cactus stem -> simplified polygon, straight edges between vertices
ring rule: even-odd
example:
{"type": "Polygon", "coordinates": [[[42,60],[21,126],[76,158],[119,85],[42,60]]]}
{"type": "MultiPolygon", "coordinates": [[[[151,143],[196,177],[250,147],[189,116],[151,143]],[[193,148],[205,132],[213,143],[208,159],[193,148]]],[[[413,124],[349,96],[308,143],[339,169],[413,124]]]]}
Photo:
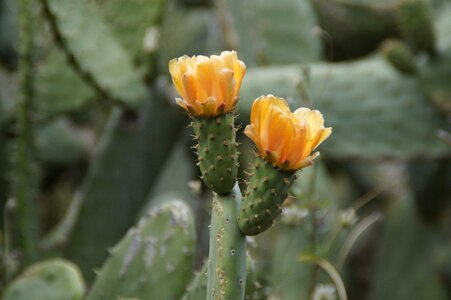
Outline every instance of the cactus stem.
{"type": "Polygon", "coordinates": [[[230,194],[218,196],[216,193],[213,201],[210,237],[210,250],[208,264],[208,275],[207,300],[224,300],[228,299],[239,300],[244,299],[246,276],[246,252],[245,237],[241,232],[236,221],[239,213],[241,200],[241,193],[238,184],[236,184],[230,194]]]}

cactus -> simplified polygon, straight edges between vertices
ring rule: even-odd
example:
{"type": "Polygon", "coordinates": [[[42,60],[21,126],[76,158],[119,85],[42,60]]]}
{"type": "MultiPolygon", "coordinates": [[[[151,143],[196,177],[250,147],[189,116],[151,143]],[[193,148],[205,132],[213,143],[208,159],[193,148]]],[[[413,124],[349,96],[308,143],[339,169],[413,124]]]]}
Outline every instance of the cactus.
{"type": "Polygon", "coordinates": [[[296,176],[293,172],[287,172],[283,171],[278,168],[273,166],[265,160],[257,156],[248,184],[244,195],[238,220],[240,230],[247,235],[255,235],[260,233],[272,226],[274,221],[281,212],[281,206],[287,195],[288,190],[296,176]]]}
{"type": "Polygon", "coordinates": [[[42,126],[38,126],[36,130],[36,156],[40,161],[49,165],[66,165],[79,162],[86,154],[86,147],[80,138],[80,134],[67,119],[59,118],[42,126]]]}
{"type": "Polygon", "coordinates": [[[431,17],[430,12],[426,4],[423,0],[402,0],[399,6],[398,21],[403,36],[414,51],[419,52],[424,51],[433,56],[436,54],[435,38],[435,34],[431,17]]]}
{"type": "Polygon", "coordinates": [[[90,102],[88,101],[94,98],[95,94],[93,89],[83,81],[67,62],[61,50],[55,48],[50,50],[48,56],[37,62],[36,71],[36,79],[34,83],[35,93],[34,103],[36,114],[42,119],[69,112],[78,110],[90,102]]]}
{"type": "Polygon", "coordinates": [[[238,216],[241,199],[241,193],[237,183],[231,193],[224,196],[215,195],[212,206],[212,219],[210,229],[210,240],[208,270],[207,300],[223,300],[242,299],[244,298],[246,282],[246,251],[245,236],[240,231],[236,219],[238,216]]]}
{"type": "Polygon", "coordinates": [[[152,101],[148,101],[135,122],[127,120],[127,114],[119,109],[113,110],[98,147],[97,153],[84,180],[81,196],[83,204],[66,249],[66,255],[80,266],[86,279],[91,280],[94,274],[92,269],[101,265],[106,256],[105,249],[115,244],[131,225],[139,208],[143,205],[150,186],[158,177],[158,172],[163,166],[175,141],[164,137],[177,135],[186,123],[183,115],[176,111],[162,99],[162,95],[155,91],[152,101]],[[113,225],[109,223],[112,219],[116,220],[113,225]],[[126,172],[117,172],[117,170],[129,170],[126,172]],[[154,141],[159,141],[156,147],[154,141]]]}
{"type": "Polygon", "coordinates": [[[112,1],[100,0],[89,0],[97,5],[99,11],[104,18],[123,47],[127,49],[131,56],[135,65],[145,69],[151,69],[151,65],[145,57],[158,49],[159,41],[159,30],[158,26],[165,8],[166,0],[147,0],[143,1],[131,0],[116,0],[112,1]],[[155,39],[150,46],[147,41],[150,39],[155,39]],[[151,34],[157,35],[152,38],[151,34]]]}
{"type": "Polygon", "coordinates": [[[189,300],[206,299],[207,295],[207,280],[208,264],[209,263],[205,262],[201,270],[200,270],[196,272],[195,273],[194,277],[188,286],[186,290],[186,291],[181,299],[184,300],[189,300]]]}
{"type": "Polygon", "coordinates": [[[24,273],[9,285],[5,291],[3,299],[8,300],[82,300],[85,290],[83,279],[77,267],[71,263],[61,259],[53,259],[51,260],[43,261],[35,264],[26,269],[24,273]]]}
{"type": "Polygon", "coordinates": [[[147,215],[140,220],[135,228],[130,229],[125,237],[110,251],[111,255],[99,272],[86,300],[116,299],[120,297],[125,298],[137,298],[142,300],[161,299],[180,299],[191,276],[195,239],[193,219],[192,214],[188,206],[180,201],[171,201],[159,208],[149,211],[147,215]]]}
{"type": "Polygon", "coordinates": [[[345,60],[364,55],[376,49],[383,40],[387,38],[392,38],[400,36],[400,31],[398,27],[396,2],[392,0],[384,1],[339,0],[311,0],[318,17],[318,24],[323,30],[323,36],[329,60],[345,60]]]}
{"type": "Polygon", "coordinates": [[[430,61],[426,64],[422,65],[418,76],[420,84],[422,88],[433,105],[445,116],[451,114],[451,89],[449,83],[449,79],[451,75],[451,69],[448,67],[451,62],[451,50],[440,54],[440,56],[435,59],[430,61]]]}
{"type": "Polygon", "coordinates": [[[23,267],[36,260],[38,256],[37,242],[39,231],[39,220],[36,200],[37,196],[38,175],[36,169],[35,155],[34,151],[33,126],[31,119],[32,103],[32,80],[33,76],[32,69],[32,50],[33,40],[32,27],[29,16],[31,8],[29,0],[21,0],[19,3],[20,36],[19,61],[19,83],[21,90],[17,104],[17,119],[18,135],[15,142],[14,163],[13,171],[14,181],[13,193],[16,203],[15,227],[17,231],[13,236],[13,244],[20,252],[23,267]]]}
{"type": "Polygon", "coordinates": [[[236,133],[237,129],[234,126],[235,113],[228,113],[217,117],[209,118],[193,118],[192,124],[198,143],[196,147],[199,162],[198,163],[202,173],[202,177],[206,185],[214,191],[220,194],[228,194],[235,184],[237,172],[237,160],[238,156],[237,152],[236,133]]]}
{"type": "MultiPolygon", "coordinates": [[[[339,159],[347,159],[360,158],[365,159],[384,158],[415,159],[419,157],[431,159],[447,156],[450,152],[447,144],[435,135],[436,130],[450,128],[442,116],[434,110],[425,98],[415,78],[401,75],[380,58],[372,58],[350,63],[326,64],[311,64],[310,78],[312,93],[311,106],[320,110],[334,131],[333,137],[325,142],[322,154],[339,159]],[[371,121],[365,116],[372,115],[371,121]]],[[[241,117],[248,120],[250,100],[271,90],[282,92],[278,96],[292,98],[294,107],[301,106],[300,96],[296,94],[297,87],[307,85],[300,68],[295,66],[259,68],[249,71],[243,84],[238,110],[241,117]],[[276,75],[284,73],[285,82],[283,86],[276,80],[268,80],[271,73],[276,75]]],[[[303,106],[310,105],[303,102],[303,106]]]]}
{"type": "MultiPolygon", "coordinates": [[[[195,272],[194,277],[188,286],[181,300],[191,300],[206,299],[207,295],[207,286],[208,266],[208,262],[205,262],[201,270],[195,272]]],[[[255,278],[255,263],[251,256],[247,253],[246,264],[246,269],[247,275],[244,300],[253,300],[256,288],[255,278]]]]}
{"type": "Polygon", "coordinates": [[[147,96],[147,90],[141,81],[139,76],[132,64],[130,56],[114,37],[112,31],[92,7],[88,6],[86,0],[78,1],[41,0],[53,31],[71,61],[77,69],[93,87],[102,94],[129,107],[136,108],[147,96]]]}
{"type": "Polygon", "coordinates": [[[433,261],[433,249],[439,244],[439,237],[435,235],[432,231],[419,220],[415,212],[413,199],[409,197],[397,199],[390,209],[379,254],[379,264],[374,275],[375,287],[372,294],[372,299],[378,300],[381,299],[431,299],[442,300],[447,299],[445,290],[440,285],[438,281],[438,276],[432,276],[434,272],[432,261],[433,261]],[[397,280],[400,276],[404,279],[401,281],[397,280]],[[422,288],[412,288],[412,286],[418,286],[422,288]]]}
{"type": "Polygon", "coordinates": [[[389,40],[384,43],[382,47],[384,55],[387,61],[396,69],[401,73],[410,74],[415,73],[416,69],[416,63],[413,54],[409,48],[402,42],[398,40],[389,40]]]}
{"type": "Polygon", "coordinates": [[[316,24],[316,16],[309,1],[286,0],[275,2],[260,0],[249,2],[235,0],[231,1],[219,1],[219,13],[222,17],[225,39],[228,47],[238,50],[248,66],[275,64],[284,64],[317,61],[321,56],[321,50],[320,37],[314,31],[316,24]]]}
{"type": "Polygon", "coordinates": [[[218,53],[224,48],[221,36],[218,36],[219,24],[218,18],[212,10],[201,7],[189,9],[183,6],[177,5],[173,1],[169,1],[161,26],[161,36],[165,38],[159,40],[160,45],[157,57],[158,69],[160,73],[167,74],[168,61],[175,57],[179,57],[183,55],[189,55],[218,53]]]}

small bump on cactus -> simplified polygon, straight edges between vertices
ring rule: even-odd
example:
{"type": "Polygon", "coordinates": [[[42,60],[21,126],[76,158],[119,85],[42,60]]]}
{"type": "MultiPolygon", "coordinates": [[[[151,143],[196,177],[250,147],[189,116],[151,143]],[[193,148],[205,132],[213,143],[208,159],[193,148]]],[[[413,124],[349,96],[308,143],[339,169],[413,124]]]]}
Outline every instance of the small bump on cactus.
{"type": "Polygon", "coordinates": [[[396,69],[400,72],[406,74],[412,74],[416,72],[416,68],[415,59],[410,49],[402,42],[398,40],[388,40],[383,44],[382,49],[385,57],[388,62],[396,69]]]}
{"type": "Polygon", "coordinates": [[[234,126],[234,121],[235,117],[233,113],[228,113],[217,117],[205,118],[194,118],[192,124],[198,143],[196,147],[198,158],[198,164],[202,174],[202,178],[207,186],[218,194],[226,194],[230,192],[235,183],[237,172],[238,162],[238,156],[236,138],[236,129],[234,126]]]}
{"type": "Polygon", "coordinates": [[[284,171],[273,166],[260,157],[257,157],[253,169],[243,200],[238,221],[241,231],[247,235],[255,235],[262,232],[271,227],[274,221],[281,212],[281,206],[286,197],[289,188],[296,177],[293,171],[284,171]]]}

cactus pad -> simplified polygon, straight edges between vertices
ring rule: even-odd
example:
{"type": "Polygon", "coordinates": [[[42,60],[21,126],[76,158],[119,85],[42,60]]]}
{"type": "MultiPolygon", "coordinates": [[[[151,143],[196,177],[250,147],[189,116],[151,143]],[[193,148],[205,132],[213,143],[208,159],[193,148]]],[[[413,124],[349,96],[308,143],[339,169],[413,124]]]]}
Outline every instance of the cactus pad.
{"type": "Polygon", "coordinates": [[[65,50],[80,72],[97,90],[115,100],[119,101],[130,107],[135,107],[147,97],[147,90],[133,64],[128,52],[120,44],[116,39],[111,29],[98,14],[98,12],[84,0],[75,1],[61,0],[41,0],[44,5],[46,13],[52,25],[52,29],[62,44],[65,50]]]}
{"type": "Polygon", "coordinates": [[[211,118],[194,118],[192,124],[198,143],[196,147],[199,161],[198,163],[202,174],[202,177],[206,185],[218,194],[226,194],[230,192],[235,183],[237,172],[237,154],[236,131],[234,124],[234,113],[228,113],[223,115],[211,118]]]}
{"type": "Polygon", "coordinates": [[[213,201],[211,227],[210,228],[210,249],[208,269],[208,300],[232,300],[244,298],[246,283],[246,243],[245,236],[241,233],[235,220],[238,216],[241,199],[241,193],[237,184],[228,196],[215,196],[213,201]]]}
{"type": "Polygon", "coordinates": [[[434,55],[436,51],[435,42],[435,36],[431,14],[424,0],[403,0],[399,6],[398,19],[399,24],[403,36],[414,51],[418,51],[419,52],[424,51],[431,55],[434,55]]]}
{"type": "Polygon", "coordinates": [[[60,259],[55,259],[38,263],[31,266],[18,278],[9,285],[6,289],[3,300],[81,300],[85,290],[84,282],[78,269],[74,264],[60,259]]]}
{"type": "Polygon", "coordinates": [[[402,42],[398,40],[389,40],[384,43],[383,48],[383,52],[386,59],[392,66],[400,72],[407,74],[411,74],[415,72],[416,68],[415,62],[413,54],[409,48],[402,42]]]}
{"type": "Polygon", "coordinates": [[[244,195],[240,213],[238,220],[239,225],[242,232],[247,235],[255,235],[260,233],[271,227],[274,221],[281,212],[281,206],[286,197],[287,191],[296,177],[293,172],[285,172],[273,166],[258,156],[254,165],[253,174],[250,176],[246,191],[244,195]]]}
{"type": "Polygon", "coordinates": [[[137,298],[141,300],[162,299],[180,299],[191,276],[195,239],[193,219],[190,209],[183,201],[171,201],[159,208],[152,210],[138,222],[137,227],[131,229],[128,233],[111,251],[111,255],[102,268],[86,300],[107,300],[121,298],[137,298]]]}

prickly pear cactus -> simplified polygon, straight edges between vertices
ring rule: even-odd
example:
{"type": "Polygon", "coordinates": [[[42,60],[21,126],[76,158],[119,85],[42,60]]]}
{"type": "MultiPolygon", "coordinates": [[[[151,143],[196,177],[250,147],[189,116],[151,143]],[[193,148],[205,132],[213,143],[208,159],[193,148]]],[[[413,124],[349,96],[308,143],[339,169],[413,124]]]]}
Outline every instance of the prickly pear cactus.
{"type": "Polygon", "coordinates": [[[398,40],[389,40],[384,43],[383,48],[383,52],[386,59],[393,67],[402,73],[411,74],[415,72],[416,70],[415,60],[413,54],[409,48],[402,42],[398,40]]]}
{"type": "Polygon", "coordinates": [[[183,296],[182,300],[189,300],[206,299],[207,293],[207,280],[208,264],[207,262],[203,265],[202,269],[196,272],[193,279],[188,286],[186,291],[184,295],[183,296]]]}
{"type": "Polygon", "coordinates": [[[440,285],[438,281],[438,274],[431,263],[434,259],[434,248],[439,244],[439,237],[419,219],[415,210],[413,198],[408,197],[398,199],[393,203],[387,218],[387,223],[385,227],[379,257],[380,263],[377,268],[373,278],[375,285],[372,295],[372,299],[378,300],[387,299],[429,299],[442,300],[447,299],[446,292],[440,285]],[[411,288],[417,286],[422,288],[411,288]],[[401,281],[397,278],[404,278],[401,281]]]}
{"type": "Polygon", "coordinates": [[[236,220],[239,210],[241,199],[241,193],[237,184],[229,195],[223,196],[215,196],[213,200],[212,214],[212,218],[210,230],[210,250],[208,268],[208,289],[207,300],[224,300],[243,299],[245,293],[246,279],[246,250],[245,237],[239,230],[236,220]]]}
{"type": "MultiPolygon", "coordinates": [[[[207,295],[207,287],[208,265],[208,261],[203,265],[202,269],[195,273],[194,277],[190,284],[189,284],[185,293],[183,296],[182,300],[195,300],[206,299],[207,295]]],[[[255,263],[251,256],[247,253],[246,265],[247,263],[246,269],[247,275],[244,300],[253,300],[256,289],[255,276],[255,263]]]]}
{"type": "Polygon", "coordinates": [[[426,98],[416,79],[412,76],[405,76],[392,68],[386,61],[378,57],[347,63],[328,64],[324,63],[312,64],[310,68],[310,79],[306,81],[311,85],[311,95],[310,102],[299,93],[298,87],[302,87],[306,84],[299,66],[256,68],[247,73],[241,91],[241,100],[238,105],[239,116],[248,120],[250,106],[253,99],[273,90],[283,97],[287,97],[292,108],[303,106],[311,106],[321,111],[334,131],[333,136],[320,146],[320,152],[336,159],[376,159],[381,157],[407,160],[418,158],[432,159],[449,155],[449,146],[435,134],[438,130],[451,128],[446,121],[432,106],[426,98]],[[286,79],[282,83],[281,78],[286,79]],[[271,77],[271,72],[275,78],[271,77]]]}
{"type": "Polygon", "coordinates": [[[132,63],[131,58],[124,47],[116,40],[111,29],[94,8],[88,5],[87,0],[74,1],[62,0],[41,0],[48,19],[52,25],[52,29],[69,57],[73,60],[74,65],[90,84],[94,86],[101,94],[107,95],[112,99],[120,102],[127,106],[136,108],[147,96],[147,91],[132,63]]]}
{"type": "Polygon", "coordinates": [[[81,300],[84,294],[85,290],[83,279],[77,267],[73,264],[67,261],[60,259],[55,259],[37,263],[31,266],[19,277],[7,287],[4,296],[3,300],[81,300]]]}
{"type": "Polygon", "coordinates": [[[206,119],[202,118],[194,118],[192,124],[198,143],[196,147],[199,162],[198,162],[202,175],[203,179],[207,186],[217,193],[222,194],[229,193],[235,184],[238,166],[237,165],[238,158],[236,138],[236,133],[237,129],[234,126],[235,113],[228,113],[223,115],[206,119]]]}
{"type": "Polygon", "coordinates": [[[273,166],[260,157],[257,157],[254,166],[246,191],[244,195],[238,220],[239,225],[242,232],[247,235],[255,235],[271,227],[274,221],[281,212],[281,206],[286,197],[288,190],[296,176],[293,172],[285,172],[273,166]]]}
{"type": "Polygon", "coordinates": [[[173,201],[151,211],[140,220],[137,227],[130,229],[125,237],[110,251],[111,255],[99,272],[91,290],[86,299],[91,300],[107,300],[120,298],[137,298],[141,300],[162,299],[179,299],[183,293],[192,275],[193,258],[195,238],[193,219],[190,208],[182,201],[173,201]]]}
{"type": "Polygon", "coordinates": [[[434,55],[436,51],[435,42],[435,34],[433,26],[431,14],[427,5],[424,0],[402,0],[399,6],[398,19],[402,34],[408,43],[414,51],[419,52],[424,51],[431,55],[434,55]]]}

